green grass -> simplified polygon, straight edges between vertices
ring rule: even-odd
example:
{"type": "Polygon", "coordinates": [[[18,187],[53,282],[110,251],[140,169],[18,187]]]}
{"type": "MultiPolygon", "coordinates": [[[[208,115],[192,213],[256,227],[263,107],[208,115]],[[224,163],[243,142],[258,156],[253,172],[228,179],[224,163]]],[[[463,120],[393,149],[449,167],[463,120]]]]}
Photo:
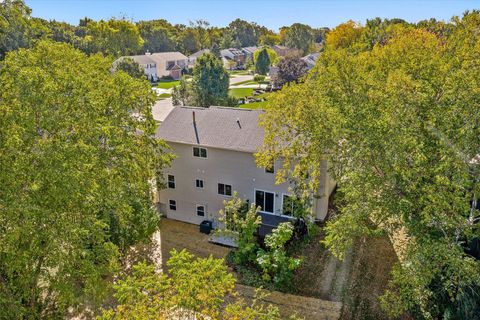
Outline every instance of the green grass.
{"type": "Polygon", "coordinates": [[[265,109],[266,105],[267,105],[268,101],[263,101],[261,102],[256,102],[252,103],[244,104],[239,105],[240,108],[249,109],[265,109]]]}
{"type": "Polygon", "coordinates": [[[230,73],[230,76],[237,75],[250,75],[251,73],[247,70],[235,70],[231,71],[227,71],[230,73]]]}
{"type": "Polygon", "coordinates": [[[172,81],[159,81],[156,85],[156,87],[165,89],[169,89],[174,87],[175,86],[179,85],[180,81],[178,80],[174,80],[172,81]]]}
{"type": "Polygon", "coordinates": [[[248,96],[252,96],[253,94],[253,88],[235,88],[229,90],[229,95],[234,97],[238,99],[240,99],[248,96]]]}
{"type": "Polygon", "coordinates": [[[164,93],[160,95],[159,98],[159,99],[163,99],[170,98],[172,95],[168,93],[164,93]]]}

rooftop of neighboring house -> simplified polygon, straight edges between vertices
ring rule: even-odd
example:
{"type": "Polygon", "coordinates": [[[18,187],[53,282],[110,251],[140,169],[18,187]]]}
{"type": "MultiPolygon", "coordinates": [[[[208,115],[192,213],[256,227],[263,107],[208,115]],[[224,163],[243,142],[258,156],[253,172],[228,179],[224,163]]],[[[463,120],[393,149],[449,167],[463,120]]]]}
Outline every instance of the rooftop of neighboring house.
{"type": "Polygon", "coordinates": [[[194,58],[198,58],[199,57],[205,53],[211,52],[210,51],[210,49],[204,49],[200,50],[196,52],[189,56],[190,59],[194,58]]]}
{"type": "Polygon", "coordinates": [[[156,53],[153,53],[149,56],[156,61],[162,60],[165,61],[171,61],[176,60],[174,61],[181,60],[187,60],[188,58],[183,54],[179,52],[160,52],[156,53]]]}
{"type": "Polygon", "coordinates": [[[246,54],[240,49],[234,48],[227,48],[229,49],[225,49],[221,50],[221,55],[223,56],[227,56],[231,54],[235,56],[242,55],[246,54]]]}
{"type": "Polygon", "coordinates": [[[132,56],[129,56],[121,57],[114,62],[114,63],[118,63],[120,61],[126,58],[130,58],[139,64],[156,64],[156,62],[149,56],[151,55],[136,55],[132,56]]]}
{"type": "Polygon", "coordinates": [[[258,48],[257,46],[251,46],[249,47],[244,47],[241,49],[249,54],[252,54],[259,49],[258,48]]]}
{"type": "Polygon", "coordinates": [[[316,52],[314,53],[312,53],[301,58],[303,60],[306,62],[309,68],[312,68],[315,64],[320,55],[320,53],[316,52]]]}
{"type": "Polygon", "coordinates": [[[263,142],[264,136],[264,129],[258,125],[259,117],[263,112],[262,110],[254,110],[213,106],[209,108],[185,107],[175,107],[164,120],[157,130],[156,137],[164,140],[168,142],[172,142],[246,152],[256,152],[263,142]]]}

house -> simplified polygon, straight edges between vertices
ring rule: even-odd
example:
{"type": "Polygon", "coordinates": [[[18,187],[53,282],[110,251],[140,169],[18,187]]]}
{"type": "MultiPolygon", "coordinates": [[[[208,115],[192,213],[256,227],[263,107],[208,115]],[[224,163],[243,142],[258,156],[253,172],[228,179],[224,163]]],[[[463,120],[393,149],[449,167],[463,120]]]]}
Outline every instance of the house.
{"type": "Polygon", "coordinates": [[[157,73],[157,67],[156,63],[150,56],[148,53],[144,55],[140,55],[121,57],[114,61],[113,66],[115,68],[117,64],[121,61],[126,58],[129,58],[133,60],[139,64],[143,69],[147,79],[153,82],[156,82],[158,78],[157,73]]]}
{"type": "Polygon", "coordinates": [[[282,45],[273,45],[269,47],[280,57],[283,57],[291,55],[300,55],[300,50],[294,48],[290,48],[282,45]]]}
{"type": "Polygon", "coordinates": [[[227,48],[229,49],[224,49],[220,51],[221,57],[225,67],[227,69],[233,70],[234,69],[243,69],[247,60],[247,54],[243,51],[241,49],[233,48],[227,48]]]}
{"type": "Polygon", "coordinates": [[[307,55],[301,58],[302,60],[306,62],[308,70],[311,70],[314,66],[320,55],[320,53],[319,52],[315,52],[307,55]]]}
{"type": "Polygon", "coordinates": [[[188,57],[188,65],[191,69],[195,65],[196,59],[205,53],[209,53],[211,51],[208,49],[203,49],[194,53],[188,57]]]}
{"type": "MultiPolygon", "coordinates": [[[[258,124],[262,110],[255,110],[221,107],[200,108],[188,107],[175,107],[165,119],[156,132],[156,137],[165,140],[177,157],[165,173],[166,188],[159,191],[159,210],[169,218],[199,225],[204,220],[216,221],[219,210],[224,208],[224,201],[231,199],[235,191],[240,197],[260,206],[263,223],[275,228],[280,222],[289,220],[292,208],[290,185],[286,183],[275,185],[275,171],[281,163],[277,163],[270,168],[261,168],[256,165],[254,154],[263,143],[264,131],[258,124]]],[[[312,200],[316,220],[325,220],[327,213],[328,199],[336,184],[328,177],[326,163],[321,168],[322,172],[319,190],[312,200]]]]}
{"type": "Polygon", "coordinates": [[[156,63],[157,73],[157,77],[171,77],[174,79],[180,79],[182,75],[183,70],[188,69],[188,58],[180,52],[162,52],[158,53],[152,53],[149,57],[156,63]]]}
{"type": "Polygon", "coordinates": [[[244,47],[240,49],[245,53],[247,61],[249,59],[253,60],[254,52],[258,50],[258,47],[256,46],[252,46],[248,47],[244,47]]]}

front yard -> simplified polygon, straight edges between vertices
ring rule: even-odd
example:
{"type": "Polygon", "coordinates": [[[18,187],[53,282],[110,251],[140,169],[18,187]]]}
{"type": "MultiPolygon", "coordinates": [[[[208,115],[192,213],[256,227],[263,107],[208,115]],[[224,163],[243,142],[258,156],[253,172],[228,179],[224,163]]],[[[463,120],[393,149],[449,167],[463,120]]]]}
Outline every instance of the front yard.
{"type": "Polygon", "coordinates": [[[164,89],[170,89],[178,85],[179,85],[180,81],[178,80],[167,80],[163,81],[161,80],[152,86],[164,89]]]}

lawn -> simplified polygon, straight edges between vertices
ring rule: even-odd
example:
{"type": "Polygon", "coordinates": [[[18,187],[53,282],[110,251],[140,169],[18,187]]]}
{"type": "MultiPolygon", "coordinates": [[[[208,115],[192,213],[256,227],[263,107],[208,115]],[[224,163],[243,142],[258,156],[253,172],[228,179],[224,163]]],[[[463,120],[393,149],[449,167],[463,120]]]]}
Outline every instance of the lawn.
{"type": "Polygon", "coordinates": [[[155,86],[159,88],[168,89],[173,88],[175,86],[179,85],[180,81],[178,80],[173,80],[169,81],[159,81],[155,86]]]}
{"type": "Polygon", "coordinates": [[[168,93],[164,93],[160,95],[159,98],[159,99],[163,99],[161,100],[165,99],[170,98],[172,95],[168,93]]]}
{"type": "Polygon", "coordinates": [[[238,106],[241,108],[248,109],[265,109],[266,105],[267,105],[268,101],[263,101],[261,102],[255,102],[246,104],[242,104],[238,106]]]}
{"type": "Polygon", "coordinates": [[[238,99],[240,99],[248,96],[252,96],[253,94],[253,88],[235,88],[229,90],[229,95],[234,97],[238,99]]]}

